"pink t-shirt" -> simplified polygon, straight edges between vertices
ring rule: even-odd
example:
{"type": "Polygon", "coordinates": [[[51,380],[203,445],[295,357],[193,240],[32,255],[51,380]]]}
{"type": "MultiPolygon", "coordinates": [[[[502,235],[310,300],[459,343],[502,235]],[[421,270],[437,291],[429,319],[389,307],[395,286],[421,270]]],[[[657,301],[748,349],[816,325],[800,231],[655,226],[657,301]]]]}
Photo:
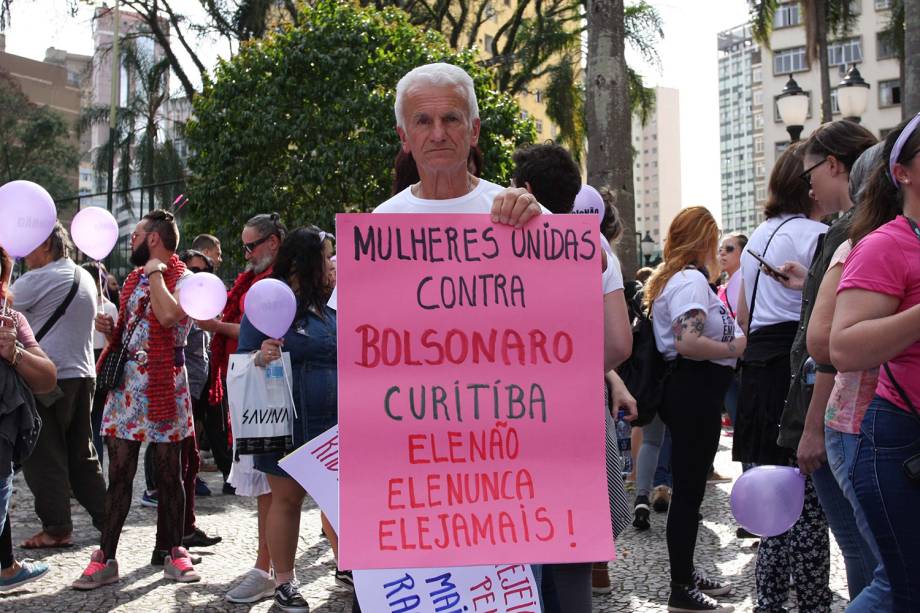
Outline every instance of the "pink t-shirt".
{"type": "Polygon", "coordinates": [[[29,349],[39,347],[39,345],[34,338],[34,334],[26,318],[20,313],[9,308],[7,316],[12,319],[17,330],[17,341],[21,343],[25,349],[29,349]]]}
{"type": "MultiPolygon", "coordinates": [[[[860,430],[860,424],[877,388],[879,368],[874,368],[865,371],[847,372],[838,372],[835,378],[835,383],[827,405],[825,417],[825,425],[835,431],[852,434],[858,434],[860,430]]],[[[844,264],[852,249],[850,241],[845,241],[840,245],[830,261],[828,268],[844,264]]]]}
{"type": "MultiPolygon", "coordinates": [[[[851,289],[861,289],[896,297],[900,302],[896,312],[900,313],[920,303],[920,241],[914,234],[906,218],[901,216],[882,226],[864,238],[852,251],[846,261],[842,278],[838,288],[838,293],[851,289]]],[[[888,363],[894,377],[907,394],[914,406],[920,405],[920,342],[916,342],[888,363]]],[[[876,392],[879,396],[904,409],[909,409],[883,370],[881,371],[876,392]]]]}

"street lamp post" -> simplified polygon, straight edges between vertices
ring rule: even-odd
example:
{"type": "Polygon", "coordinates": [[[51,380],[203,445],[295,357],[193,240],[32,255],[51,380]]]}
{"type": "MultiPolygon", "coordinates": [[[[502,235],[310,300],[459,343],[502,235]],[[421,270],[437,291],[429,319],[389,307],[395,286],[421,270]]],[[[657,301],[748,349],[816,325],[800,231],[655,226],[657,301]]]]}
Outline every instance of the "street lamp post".
{"type": "Polygon", "coordinates": [[[646,231],[645,235],[642,239],[640,245],[640,252],[644,257],[645,261],[645,265],[648,265],[651,259],[651,253],[645,257],[644,252],[644,245],[648,244],[652,246],[652,250],[654,247],[655,241],[650,235],[649,231],[646,231]]]}
{"type": "Polygon", "coordinates": [[[862,115],[868,107],[869,91],[871,85],[862,79],[855,62],[838,85],[837,93],[838,106],[844,118],[859,123],[862,115]]]}
{"type": "Polygon", "coordinates": [[[637,245],[637,256],[638,268],[641,268],[643,265],[643,241],[641,232],[637,231],[634,233],[636,237],[637,245]]]}
{"type": "Polygon", "coordinates": [[[809,100],[808,94],[801,89],[790,73],[789,80],[785,85],[776,102],[780,116],[793,143],[799,141],[808,112],[809,100]]]}

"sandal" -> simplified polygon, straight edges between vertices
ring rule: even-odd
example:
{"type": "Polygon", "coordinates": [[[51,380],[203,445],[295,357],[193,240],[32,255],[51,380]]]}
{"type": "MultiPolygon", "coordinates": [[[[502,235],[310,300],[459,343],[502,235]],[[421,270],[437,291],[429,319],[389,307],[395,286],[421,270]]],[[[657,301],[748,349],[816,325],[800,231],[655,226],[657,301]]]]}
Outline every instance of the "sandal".
{"type": "Polygon", "coordinates": [[[71,535],[60,537],[55,537],[44,531],[41,531],[22,543],[20,547],[24,549],[62,548],[72,547],[73,544],[71,535]]]}

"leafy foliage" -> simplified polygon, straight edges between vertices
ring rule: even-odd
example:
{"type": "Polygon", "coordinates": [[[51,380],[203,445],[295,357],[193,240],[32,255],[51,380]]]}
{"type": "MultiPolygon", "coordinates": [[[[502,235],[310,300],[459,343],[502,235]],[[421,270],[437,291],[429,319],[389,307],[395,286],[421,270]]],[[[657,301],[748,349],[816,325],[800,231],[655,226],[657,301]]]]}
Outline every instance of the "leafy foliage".
{"type": "Polygon", "coordinates": [[[32,181],[41,185],[55,198],[70,196],[75,190],[74,182],[79,159],[76,144],[70,140],[70,129],[63,117],[49,108],[37,106],[29,101],[15,81],[5,73],[0,72],[0,184],[19,179],[32,181]]]}
{"type": "Polygon", "coordinates": [[[186,235],[205,230],[226,238],[237,237],[245,220],[259,212],[279,211],[289,228],[310,223],[332,230],[335,212],[370,210],[389,196],[393,161],[398,148],[393,109],[396,82],[412,67],[440,60],[463,66],[475,80],[483,129],[480,144],[485,160],[483,177],[501,183],[507,182],[512,168],[511,154],[517,146],[536,138],[532,121],[521,119],[519,106],[509,96],[497,93],[489,73],[476,63],[473,52],[453,53],[440,34],[413,27],[403,11],[363,9],[329,0],[304,8],[298,15],[299,26],[290,26],[244,45],[236,57],[219,65],[214,80],[194,101],[195,117],[187,127],[187,141],[196,154],[191,160],[190,204],[184,208],[186,235]]]}

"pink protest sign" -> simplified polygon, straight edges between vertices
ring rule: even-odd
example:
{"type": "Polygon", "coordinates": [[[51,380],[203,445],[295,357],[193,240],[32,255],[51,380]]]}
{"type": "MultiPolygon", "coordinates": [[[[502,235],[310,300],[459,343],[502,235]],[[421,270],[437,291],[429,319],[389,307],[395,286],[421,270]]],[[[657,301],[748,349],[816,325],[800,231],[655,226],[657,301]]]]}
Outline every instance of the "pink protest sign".
{"type": "Polygon", "coordinates": [[[595,218],[547,215],[518,230],[490,223],[488,215],[338,215],[337,219],[340,490],[340,566],[348,569],[405,568],[536,562],[580,562],[612,559],[614,554],[604,464],[603,335],[600,252],[595,218]]]}

